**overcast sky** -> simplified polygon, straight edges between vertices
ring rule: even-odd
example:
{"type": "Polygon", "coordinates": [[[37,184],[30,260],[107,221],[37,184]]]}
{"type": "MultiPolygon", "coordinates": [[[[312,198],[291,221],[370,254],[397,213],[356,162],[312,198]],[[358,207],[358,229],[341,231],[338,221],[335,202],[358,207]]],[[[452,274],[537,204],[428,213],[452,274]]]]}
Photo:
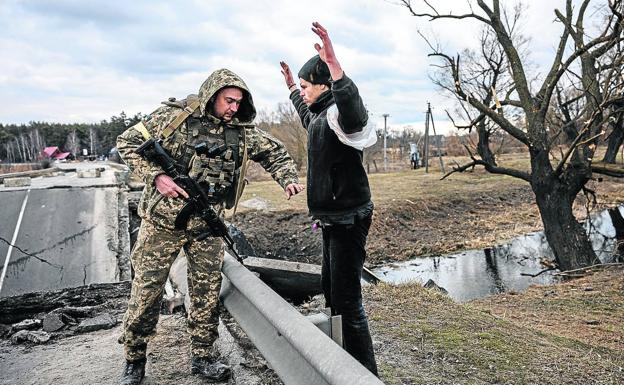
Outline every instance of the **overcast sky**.
{"type": "MultiPolygon", "coordinates": [[[[312,45],[319,40],[310,30],[311,22],[318,21],[328,29],[343,69],[356,83],[373,119],[382,127],[384,113],[390,114],[388,125],[396,129],[409,123],[422,130],[426,103],[431,101],[438,130],[446,128],[444,109],[451,107],[453,101],[441,95],[428,78],[433,60],[427,57],[428,49],[418,32],[437,39],[449,54],[477,45],[479,25],[474,19],[432,22],[410,16],[406,9],[384,0],[290,0],[166,1],[3,0],[0,4],[0,53],[0,123],[26,123],[30,121],[79,122],[97,122],[125,111],[128,115],[150,112],[169,96],[182,97],[196,92],[203,80],[215,69],[226,67],[240,75],[249,86],[259,109],[274,110],[279,102],[288,102],[288,93],[279,69],[279,60],[286,60],[295,73],[306,60],[316,53],[312,45]]],[[[554,22],[554,7],[562,8],[565,0],[528,0],[522,29],[531,39],[531,59],[540,66],[551,61],[562,25],[554,22]]],[[[466,9],[466,0],[429,0],[456,14],[466,9]]]]}

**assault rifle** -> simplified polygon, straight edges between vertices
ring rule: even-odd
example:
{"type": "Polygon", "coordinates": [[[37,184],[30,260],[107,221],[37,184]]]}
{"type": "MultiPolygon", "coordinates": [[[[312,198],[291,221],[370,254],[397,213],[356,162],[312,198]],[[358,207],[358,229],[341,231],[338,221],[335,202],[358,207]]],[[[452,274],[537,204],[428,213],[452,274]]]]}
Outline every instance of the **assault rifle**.
{"type": "Polygon", "coordinates": [[[242,265],[244,260],[240,257],[235,249],[235,244],[233,239],[229,233],[226,225],[213,209],[209,198],[196,180],[182,173],[177,169],[176,164],[172,157],[162,148],[160,141],[150,138],[134,151],[145,159],[159,166],[164,170],[165,174],[171,177],[176,184],[186,191],[189,196],[185,205],[176,218],[175,223],[175,229],[185,229],[189,220],[191,215],[194,214],[204,220],[211,232],[201,235],[195,240],[200,241],[212,235],[221,237],[226,246],[242,265]]]}

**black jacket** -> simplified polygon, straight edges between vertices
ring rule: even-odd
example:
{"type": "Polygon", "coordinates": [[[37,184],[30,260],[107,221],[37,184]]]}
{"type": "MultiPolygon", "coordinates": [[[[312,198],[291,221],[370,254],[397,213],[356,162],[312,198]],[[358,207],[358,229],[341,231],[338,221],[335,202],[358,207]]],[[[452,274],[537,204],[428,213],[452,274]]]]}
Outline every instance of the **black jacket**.
{"type": "Polygon", "coordinates": [[[324,93],[309,107],[303,102],[298,90],[292,92],[290,97],[308,134],[307,200],[310,214],[314,216],[353,214],[363,207],[369,205],[371,196],[367,177],[362,162],[362,151],[343,144],[329,126],[326,115],[329,107],[335,103],[339,112],[339,123],[344,133],[349,134],[361,131],[368,121],[368,115],[357,88],[351,79],[344,75],[341,79],[332,83],[331,90],[324,93]]]}

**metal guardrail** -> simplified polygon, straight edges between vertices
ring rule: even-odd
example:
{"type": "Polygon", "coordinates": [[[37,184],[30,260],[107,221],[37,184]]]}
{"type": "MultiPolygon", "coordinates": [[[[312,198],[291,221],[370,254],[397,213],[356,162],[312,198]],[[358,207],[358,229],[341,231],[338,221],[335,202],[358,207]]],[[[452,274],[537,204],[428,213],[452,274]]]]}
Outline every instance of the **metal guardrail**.
{"type": "Polygon", "coordinates": [[[308,385],[326,384],[337,385],[357,384],[362,385],[379,385],[384,384],[335,342],[272,290],[251,272],[226,253],[222,269],[224,276],[221,288],[220,298],[224,305],[285,384],[308,385]]]}

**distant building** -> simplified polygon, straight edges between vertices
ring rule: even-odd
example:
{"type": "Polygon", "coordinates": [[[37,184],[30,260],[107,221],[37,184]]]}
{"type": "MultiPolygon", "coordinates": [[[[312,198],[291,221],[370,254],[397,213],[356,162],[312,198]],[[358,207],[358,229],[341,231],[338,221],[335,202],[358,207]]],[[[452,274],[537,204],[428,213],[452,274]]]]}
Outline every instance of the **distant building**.
{"type": "Polygon", "coordinates": [[[73,154],[70,153],[72,152],[61,152],[59,148],[55,146],[53,147],[47,147],[42,150],[42,157],[47,159],[58,160],[70,160],[74,158],[73,154]]]}
{"type": "Polygon", "coordinates": [[[429,142],[431,146],[440,147],[445,147],[446,143],[446,138],[445,136],[440,134],[441,135],[430,135],[429,138],[429,142]]]}

